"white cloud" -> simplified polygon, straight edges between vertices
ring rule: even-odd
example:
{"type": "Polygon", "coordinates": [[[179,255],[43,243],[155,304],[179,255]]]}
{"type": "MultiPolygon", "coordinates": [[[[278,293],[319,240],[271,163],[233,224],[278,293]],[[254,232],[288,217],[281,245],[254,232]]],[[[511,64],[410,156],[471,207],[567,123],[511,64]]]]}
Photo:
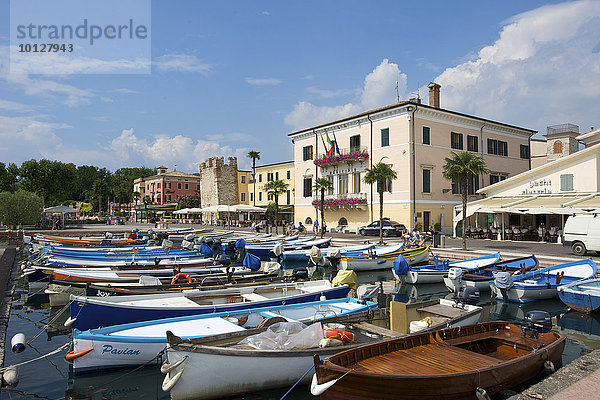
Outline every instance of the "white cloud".
{"type": "Polygon", "coordinates": [[[343,89],[333,90],[321,89],[313,86],[307,87],[307,92],[317,95],[322,98],[331,98],[340,96],[353,95],[359,94],[360,90],[354,89],[343,89]]]}
{"type": "Polygon", "coordinates": [[[153,61],[153,65],[159,70],[163,72],[171,71],[180,72],[196,72],[206,74],[210,72],[212,68],[210,64],[202,63],[196,56],[184,54],[167,54],[156,58],[153,61]]]}
{"type": "Polygon", "coordinates": [[[118,88],[113,90],[112,91],[112,92],[128,94],[135,94],[139,93],[138,91],[129,89],[127,88],[118,88]]]}
{"type": "Polygon", "coordinates": [[[66,124],[51,123],[40,120],[39,118],[26,116],[18,117],[9,117],[0,115],[0,159],[12,162],[19,162],[25,159],[32,158],[39,158],[48,155],[52,158],[51,154],[62,147],[62,141],[55,132],[60,129],[66,129],[71,127],[66,124]]]}
{"type": "Polygon", "coordinates": [[[396,82],[398,82],[398,90],[402,99],[405,95],[407,78],[405,74],[400,72],[398,65],[394,63],[390,63],[388,59],[384,59],[374,70],[365,77],[363,88],[359,90],[347,89],[329,91],[310,87],[306,90],[312,93],[319,94],[324,98],[347,94],[357,94],[361,101],[357,104],[351,102],[343,105],[331,106],[318,106],[306,101],[302,101],[294,105],[293,110],[285,117],[284,122],[295,129],[299,129],[330,121],[358,113],[365,110],[378,107],[396,102],[396,82]]]}
{"type": "Polygon", "coordinates": [[[587,127],[598,123],[594,110],[600,109],[600,92],[597,88],[600,81],[600,56],[597,47],[600,42],[600,1],[578,1],[546,6],[515,16],[501,30],[499,39],[494,43],[481,49],[474,59],[445,70],[435,81],[441,84],[441,107],[464,112],[541,130],[546,126],[558,123],[572,122],[587,127]]]}
{"type": "Polygon", "coordinates": [[[253,85],[266,86],[273,86],[281,84],[283,82],[281,79],[275,78],[256,78],[248,77],[244,80],[249,84],[253,85]]]}
{"type": "Polygon", "coordinates": [[[5,100],[0,99],[0,109],[4,109],[4,110],[17,112],[22,113],[26,113],[31,112],[34,110],[31,106],[11,101],[5,100]]]}
{"type": "Polygon", "coordinates": [[[262,11],[258,13],[259,15],[264,16],[268,16],[272,15],[272,13],[268,11],[264,10],[266,11],[262,11]]]}

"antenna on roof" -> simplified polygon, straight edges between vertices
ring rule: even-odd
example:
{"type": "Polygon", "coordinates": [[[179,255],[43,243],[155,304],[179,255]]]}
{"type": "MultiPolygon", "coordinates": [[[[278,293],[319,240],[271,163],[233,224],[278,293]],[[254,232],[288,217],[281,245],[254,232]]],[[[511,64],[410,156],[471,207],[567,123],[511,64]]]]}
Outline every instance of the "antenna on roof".
{"type": "Polygon", "coordinates": [[[399,89],[399,75],[396,81],[395,88],[397,99],[398,104],[400,102],[399,89]]]}

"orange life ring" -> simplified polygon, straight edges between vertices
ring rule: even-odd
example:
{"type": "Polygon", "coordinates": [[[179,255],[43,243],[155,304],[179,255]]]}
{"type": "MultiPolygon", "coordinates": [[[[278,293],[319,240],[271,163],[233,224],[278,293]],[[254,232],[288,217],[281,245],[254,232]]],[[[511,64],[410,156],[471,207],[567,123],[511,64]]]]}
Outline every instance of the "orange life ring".
{"type": "Polygon", "coordinates": [[[188,283],[192,283],[192,278],[186,273],[181,272],[177,274],[172,278],[171,283],[173,285],[187,280],[188,283]]]}
{"type": "Polygon", "coordinates": [[[325,338],[328,338],[340,340],[346,343],[356,342],[356,335],[353,333],[345,331],[330,329],[323,329],[323,334],[325,338]]]}

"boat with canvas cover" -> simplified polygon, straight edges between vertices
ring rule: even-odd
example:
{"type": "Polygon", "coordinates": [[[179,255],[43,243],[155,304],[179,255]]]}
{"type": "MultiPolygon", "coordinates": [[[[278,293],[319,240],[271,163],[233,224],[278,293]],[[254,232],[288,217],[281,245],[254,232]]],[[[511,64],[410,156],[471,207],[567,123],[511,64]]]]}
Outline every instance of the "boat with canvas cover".
{"type": "Polygon", "coordinates": [[[413,249],[403,250],[403,244],[397,244],[373,249],[362,252],[360,255],[349,257],[342,257],[339,262],[340,268],[345,269],[358,271],[384,269],[391,268],[394,260],[401,254],[409,265],[414,265],[428,261],[429,256],[429,246],[415,248],[413,249]]]}
{"type": "Polygon", "coordinates": [[[467,271],[494,264],[500,260],[500,252],[481,256],[464,260],[450,262],[445,260],[439,264],[437,256],[434,256],[434,264],[432,265],[417,266],[411,267],[409,271],[404,276],[400,276],[396,279],[400,279],[404,278],[405,283],[415,284],[420,283],[443,283],[443,278],[447,275],[449,268],[460,268],[464,271],[467,271]]]}
{"type": "Polygon", "coordinates": [[[557,287],[585,279],[590,279],[594,277],[597,271],[597,264],[589,258],[556,265],[528,272],[524,274],[512,276],[507,272],[499,272],[495,273],[495,279],[490,281],[490,286],[493,294],[498,300],[520,302],[525,302],[553,298],[557,296],[557,287]]]}
{"type": "Polygon", "coordinates": [[[378,306],[375,302],[361,302],[352,298],[344,298],[298,304],[253,309],[234,312],[215,313],[132,323],[83,331],[73,329],[73,350],[67,354],[67,358],[73,362],[74,373],[104,369],[129,367],[159,362],[159,355],[166,346],[166,332],[169,331],[183,339],[242,331],[248,328],[257,328],[265,319],[307,322],[335,316],[344,316],[369,310],[378,306]]]}
{"type": "Polygon", "coordinates": [[[566,337],[550,330],[552,326],[550,317],[545,313],[535,312],[520,326],[502,321],[490,322],[417,334],[367,345],[343,351],[322,361],[317,355],[314,360],[315,373],[311,385],[311,394],[320,396],[324,400],[342,399],[363,400],[388,400],[401,398],[408,400],[469,399],[486,398],[527,381],[546,369],[550,370],[559,362],[565,345],[566,337]]]}
{"type": "Polygon", "coordinates": [[[478,268],[473,270],[465,271],[461,268],[457,268],[453,267],[448,270],[448,274],[444,278],[444,283],[450,292],[454,292],[461,286],[469,286],[476,287],[481,291],[490,291],[489,280],[493,278],[493,272],[507,271],[513,274],[522,274],[531,270],[537,269],[539,265],[537,258],[533,255],[530,256],[517,258],[504,261],[500,261],[492,265],[478,268]]]}
{"type": "Polygon", "coordinates": [[[132,322],[144,321],[190,315],[197,315],[218,312],[234,312],[239,310],[300,303],[345,297],[349,290],[348,284],[334,287],[328,279],[303,282],[279,283],[251,286],[226,288],[203,291],[197,289],[171,293],[100,297],[70,296],[70,323],[75,329],[84,330],[132,322]]]}

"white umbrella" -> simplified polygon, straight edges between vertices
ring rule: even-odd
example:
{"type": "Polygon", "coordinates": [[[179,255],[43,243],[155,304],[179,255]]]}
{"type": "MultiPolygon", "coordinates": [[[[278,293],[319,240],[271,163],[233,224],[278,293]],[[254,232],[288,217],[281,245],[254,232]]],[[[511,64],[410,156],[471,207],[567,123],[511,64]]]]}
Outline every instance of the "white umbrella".
{"type": "Polygon", "coordinates": [[[188,208],[183,208],[185,209],[178,210],[173,212],[173,214],[185,214],[190,212],[190,209],[188,208]]]}
{"type": "Polygon", "coordinates": [[[232,206],[233,210],[237,212],[265,212],[265,209],[263,208],[245,204],[239,204],[232,206]]]}

